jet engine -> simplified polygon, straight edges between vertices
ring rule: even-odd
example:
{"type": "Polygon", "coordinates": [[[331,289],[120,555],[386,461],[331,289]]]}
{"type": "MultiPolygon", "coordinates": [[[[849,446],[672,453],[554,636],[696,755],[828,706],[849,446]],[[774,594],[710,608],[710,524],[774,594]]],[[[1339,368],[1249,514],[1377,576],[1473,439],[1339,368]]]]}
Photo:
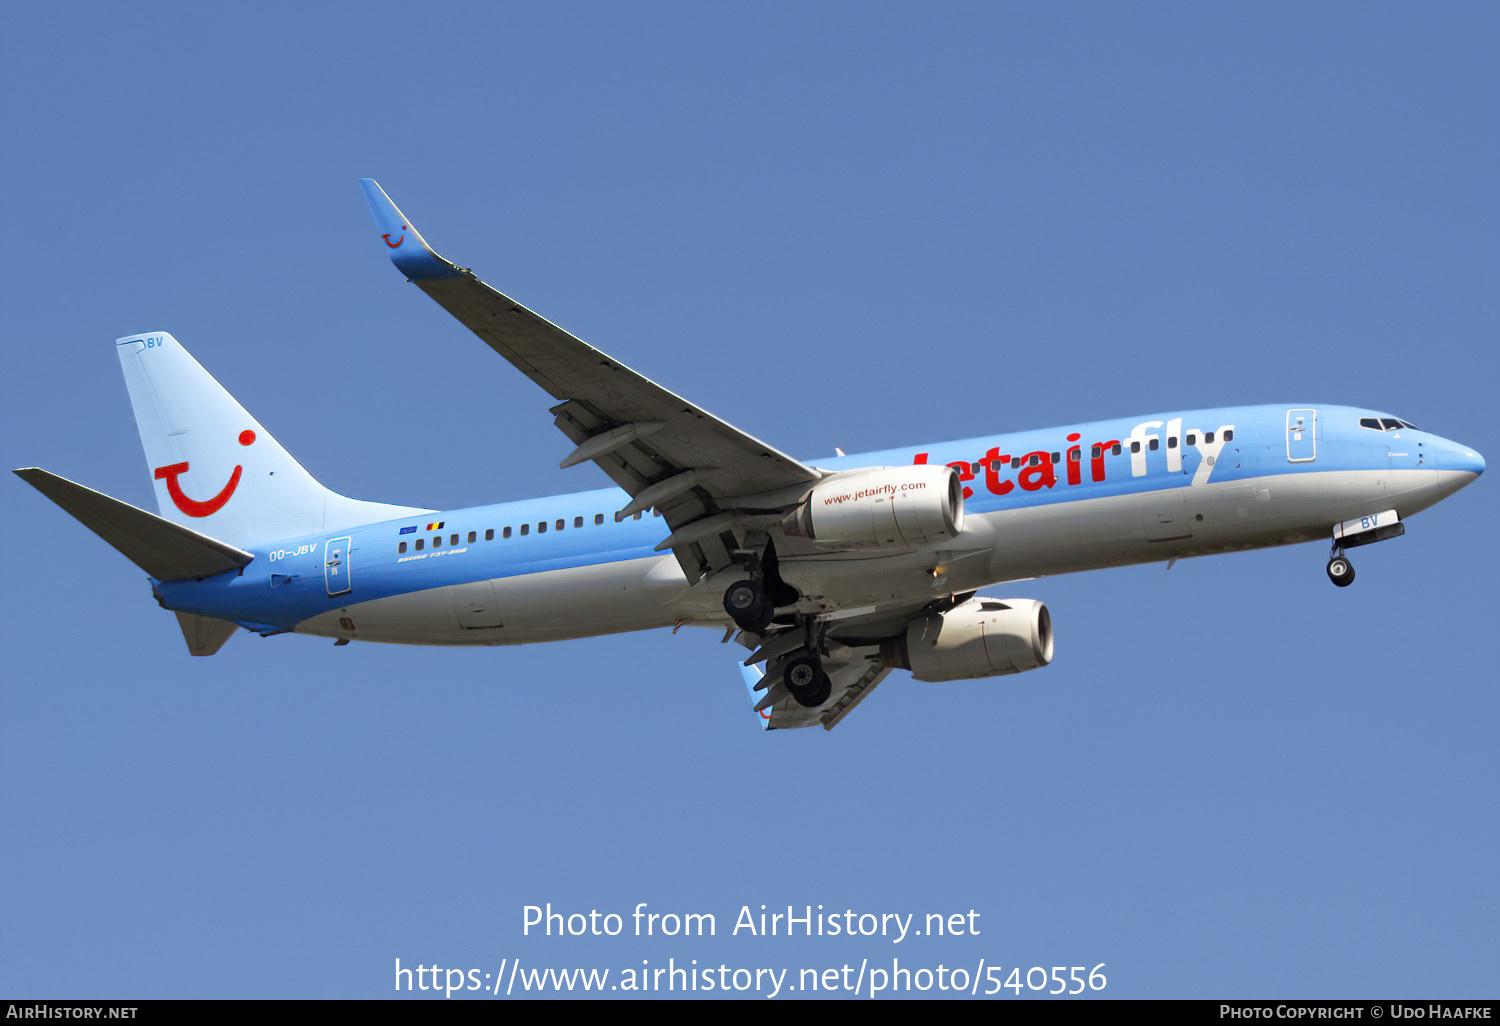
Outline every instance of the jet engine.
{"type": "Polygon", "coordinates": [[[820,482],[781,525],[788,534],[842,547],[909,550],[953,539],[961,530],[963,518],[962,484],[951,466],[914,465],[903,467],[876,467],[836,474],[820,482]]]}
{"type": "Polygon", "coordinates": [[[883,642],[880,653],[883,664],[910,670],[916,680],[934,682],[977,678],[1023,672],[1047,665],[1052,660],[1054,644],[1050,614],[1043,602],[1027,599],[996,599],[977,596],[944,613],[932,613],[910,621],[904,634],[883,642]]]}

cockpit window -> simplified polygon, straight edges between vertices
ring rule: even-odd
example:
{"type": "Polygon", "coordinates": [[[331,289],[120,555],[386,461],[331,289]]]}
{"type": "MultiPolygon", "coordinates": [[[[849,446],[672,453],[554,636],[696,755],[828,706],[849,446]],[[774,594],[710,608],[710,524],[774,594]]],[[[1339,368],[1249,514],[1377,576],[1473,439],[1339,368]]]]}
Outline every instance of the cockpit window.
{"type": "Polygon", "coordinates": [[[1412,424],[1395,418],[1384,418],[1366,417],[1359,420],[1360,427],[1381,431],[1395,431],[1403,428],[1411,430],[1421,430],[1412,424]]]}

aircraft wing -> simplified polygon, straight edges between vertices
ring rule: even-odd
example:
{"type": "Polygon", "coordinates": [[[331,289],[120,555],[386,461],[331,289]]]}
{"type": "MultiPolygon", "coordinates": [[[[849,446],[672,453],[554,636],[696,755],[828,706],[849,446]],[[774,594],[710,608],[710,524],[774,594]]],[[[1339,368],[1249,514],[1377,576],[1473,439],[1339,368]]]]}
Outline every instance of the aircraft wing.
{"type": "Polygon", "coordinates": [[[733,510],[756,505],[752,497],[816,481],[820,473],[684,400],[555,325],[435,253],[374,180],[361,179],[366,199],[394,265],[434,300],[561,403],[551,409],[558,427],[577,446],[561,466],[592,460],[633,498],[616,517],[657,509],[673,532],[663,546],[672,548],[690,581],[734,562],[730,553],[738,545],[732,530],[743,523],[733,510]]]}

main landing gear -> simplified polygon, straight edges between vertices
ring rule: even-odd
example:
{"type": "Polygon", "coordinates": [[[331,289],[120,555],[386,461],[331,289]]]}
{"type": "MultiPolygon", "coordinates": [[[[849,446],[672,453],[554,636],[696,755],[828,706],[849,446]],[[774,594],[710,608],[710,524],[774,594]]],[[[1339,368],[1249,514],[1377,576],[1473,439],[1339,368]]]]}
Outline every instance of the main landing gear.
{"type": "Polygon", "coordinates": [[[814,708],[827,701],[831,693],[831,679],[823,670],[820,658],[815,654],[803,654],[788,661],[783,671],[783,682],[794,700],[803,707],[814,708]]]}
{"type": "MultiPolygon", "coordinates": [[[[728,615],[743,632],[765,636],[773,622],[805,634],[802,645],[771,660],[766,672],[772,681],[778,678],[788,694],[802,707],[815,708],[825,703],[831,695],[832,683],[822,664],[822,636],[815,618],[786,613],[777,621],[775,609],[794,606],[800,598],[799,592],[781,578],[774,544],[766,538],[763,549],[747,548],[736,553],[743,561],[750,577],[731,583],[724,593],[723,606],[728,615]]],[[[787,632],[780,631],[774,636],[783,638],[787,632]]]]}
{"type": "Polygon", "coordinates": [[[764,551],[759,553],[747,552],[742,554],[746,559],[750,578],[732,583],[724,592],[723,605],[725,611],[740,629],[755,634],[762,634],[771,623],[777,606],[794,605],[798,599],[798,593],[781,579],[774,545],[767,541],[764,551]]]}
{"type": "Polygon", "coordinates": [[[774,610],[770,600],[761,583],[752,578],[731,584],[724,594],[723,606],[726,612],[741,630],[757,634],[762,633],[769,624],[774,610]]]}
{"type": "Polygon", "coordinates": [[[1355,580],[1355,572],[1351,562],[1344,554],[1341,546],[1335,545],[1327,566],[1326,571],[1332,583],[1339,587],[1347,587],[1355,580]]]}

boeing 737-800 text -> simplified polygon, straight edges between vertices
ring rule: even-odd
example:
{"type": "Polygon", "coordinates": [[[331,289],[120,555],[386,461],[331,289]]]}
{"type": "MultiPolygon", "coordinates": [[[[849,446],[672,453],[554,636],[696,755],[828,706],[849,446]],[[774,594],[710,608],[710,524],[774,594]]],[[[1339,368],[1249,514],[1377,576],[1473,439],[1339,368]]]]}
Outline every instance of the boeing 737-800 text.
{"type": "Polygon", "coordinates": [[[722,627],[750,651],[740,667],[765,727],[834,726],[895,667],[927,682],[1011,674],[1047,665],[1054,653],[1050,616],[1038,600],[981,596],[980,589],[1027,578],[1323,539],[1332,545],[1327,574],[1340,587],[1355,577],[1345,549],[1403,534],[1406,519],[1474,481],[1485,466],[1480,454],[1379,411],[1308,403],[1181,411],[802,462],[758,441],[589,346],[437,255],[374,181],[362,181],[384,250],[408,278],[551,395],[554,423],[574,447],[561,466],[593,461],[619,487],[441,512],[348,499],[324,488],[167,333],[147,332],[118,340],[118,351],[156,491],[159,517],[34,467],[15,472],[148,572],[156,600],[176,614],[193,655],[211,655],[239,628],[267,635],[294,632],[350,641],[443,645],[521,644],[685,624],[722,627]]]}

